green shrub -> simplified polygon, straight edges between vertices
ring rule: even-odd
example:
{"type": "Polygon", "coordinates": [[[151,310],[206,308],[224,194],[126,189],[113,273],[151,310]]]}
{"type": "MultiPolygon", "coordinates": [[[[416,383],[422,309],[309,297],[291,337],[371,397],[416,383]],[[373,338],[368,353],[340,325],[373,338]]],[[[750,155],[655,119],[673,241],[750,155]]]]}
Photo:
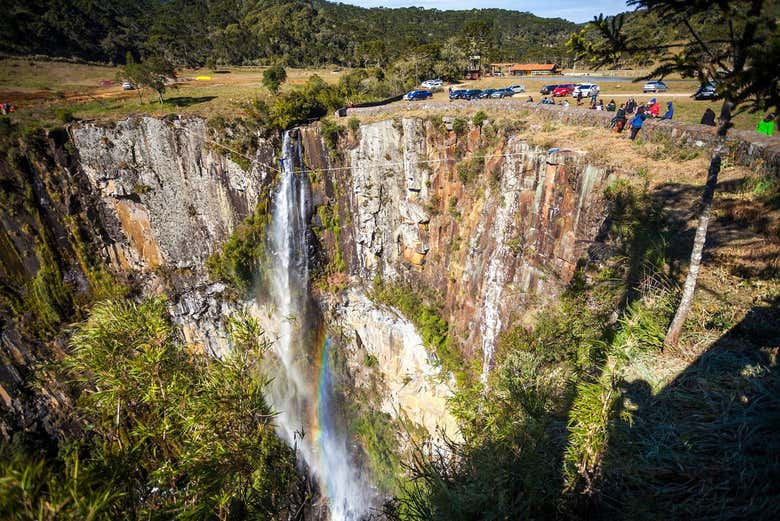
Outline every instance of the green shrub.
{"type": "Polygon", "coordinates": [[[20,442],[0,450],[0,519],[110,519],[231,518],[233,512],[243,512],[247,518],[288,518],[298,507],[289,500],[298,482],[294,453],[274,434],[273,413],[264,396],[266,382],[257,375],[263,351],[238,344],[225,358],[215,358],[179,343],[180,336],[167,319],[167,304],[159,298],[138,303],[122,300],[104,301],[93,308],[87,321],[75,328],[69,352],[62,364],[68,374],[62,376],[82,388],[73,416],[86,422],[84,432],[59,444],[59,451],[43,452],[20,442]]]}
{"type": "Polygon", "coordinates": [[[343,128],[335,122],[329,119],[323,119],[320,123],[320,131],[327,146],[331,153],[334,154],[338,151],[338,142],[342,132],[343,128]]]}
{"type": "Polygon", "coordinates": [[[473,115],[472,122],[473,126],[481,127],[485,120],[487,120],[487,116],[485,112],[481,110],[477,112],[473,115]]]}
{"type": "Polygon", "coordinates": [[[265,260],[265,233],[271,217],[270,210],[270,198],[267,187],[261,195],[260,200],[254,212],[240,224],[223,245],[221,250],[212,254],[206,261],[206,267],[212,280],[219,280],[228,284],[241,293],[248,292],[258,277],[262,278],[262,273],[265,260]]]}
{"type": "Polygon", "coordinates": [[[360,121],[359,119],[355,117],[351,117],[348,121],[348,126],[350,130],[354,133],[355,131],[356,133],[360,126],[360,121]]]}
{"type": "Polygon", "coordinates": [[[263,73],[263,84],[272,94],[277,94],[281,85],[287,80],[287,73],[283,66],[279,65],[273,65],[265,70],[263,73]]]}
{"type": "Polygon", "coordinates": [[[484,160],[484,156],[477,156],[465,161],[460,162],[457,167],[457,173],[459,180],[465,185],[469,185],[483,173],[485,161],[484,160]]]}
{"type": "Polygon", "coordinates": [[[64,123],[69,123],[75,121],[76,119],[72,112],[72,111],[64,108],[60,108],[55,110],[55,117],[60,121],[64,123]]]}
{"type": "Polygon", "coordinates": [[[468,129],[468,124],[466,120],[457,116],[452,123],[452,128],[457,136],[461,136],[465,134],[468,129]]]}

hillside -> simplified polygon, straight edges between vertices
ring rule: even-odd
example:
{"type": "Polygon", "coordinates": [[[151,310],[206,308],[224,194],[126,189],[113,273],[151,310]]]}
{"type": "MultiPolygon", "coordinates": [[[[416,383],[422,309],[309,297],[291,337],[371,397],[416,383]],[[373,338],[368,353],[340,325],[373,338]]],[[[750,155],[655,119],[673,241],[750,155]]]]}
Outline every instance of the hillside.
{"type": "Polygon", "coordinates": [[[109,62],[123,62],[127,51],[137,55],[162,54],[180,64],[199,65],[209,62],[234,65],[279,62],[293,66],[328,64],[347,65],[387,64],[422,46],[440,45],[447,41],[464,53],[477,52],[489,59],[562,61],[565,56],[565,41],[577,25],[561,19],[546,19],[515,11],[492,9],[464,11],[444,11],[415,8],[390,9],[378,8],[369,9],[317,0],[222,0],[218,1],[142,0],[135,2],[100,2],[96,0],[11,0],[5,11],[0,32],[0,51],[15,54],[43,54],[109,62]]]}

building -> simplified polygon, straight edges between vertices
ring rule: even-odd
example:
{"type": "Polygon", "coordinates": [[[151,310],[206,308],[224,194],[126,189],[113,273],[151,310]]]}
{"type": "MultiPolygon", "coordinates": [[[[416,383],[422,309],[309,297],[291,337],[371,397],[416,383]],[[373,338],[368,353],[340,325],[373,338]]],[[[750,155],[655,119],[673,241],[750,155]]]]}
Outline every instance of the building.
{"type": "Polygon", "coordinates": [[[560,68],[557,64],[513,64],[510,69],[511,75],[516,76],[551,75],[559,74],[562,72],[560,68]]]}
{"type": "Polygon", "coordinates": [[[465,78],[471,80],[478,80],[482,75],[481,56],[477,55],[469,56],[469,63],[468,68],[465,72],[465,78]]]}
{"type": "Polygon", "coordinates": [[[507,76],[511,75],[511,68],[517,64],[510,62],[504,62],[500,63],[490,63],[490,74],[493,76],[507,76]]]}

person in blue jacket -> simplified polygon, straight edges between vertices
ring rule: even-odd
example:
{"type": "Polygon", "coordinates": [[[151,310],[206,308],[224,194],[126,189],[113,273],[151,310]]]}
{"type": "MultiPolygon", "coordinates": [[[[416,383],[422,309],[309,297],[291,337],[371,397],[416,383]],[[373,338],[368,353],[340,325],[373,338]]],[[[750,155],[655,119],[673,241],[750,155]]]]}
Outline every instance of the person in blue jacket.
{"type": "Polygon", "coordinates": [[[673,105],[672,101],[668,101],[670,102],[667,102],[667,110],[664,115],[662,119],[667,120],[672,120],[674,112],[673,105]]]}
{"type": "Polygon", "coordinates": [[[636,115],[631,119],[630,139],[634,140],[636,136],[641,129],[644,121],[646,118],[645,110],[644,106],[640,106],[637,110],[636,115]]]}

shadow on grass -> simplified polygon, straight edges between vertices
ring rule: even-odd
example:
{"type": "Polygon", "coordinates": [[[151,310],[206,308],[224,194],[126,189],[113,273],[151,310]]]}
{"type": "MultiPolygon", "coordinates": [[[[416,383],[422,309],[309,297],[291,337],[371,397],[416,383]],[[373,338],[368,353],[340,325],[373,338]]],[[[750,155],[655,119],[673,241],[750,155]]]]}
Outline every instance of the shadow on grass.
{"type": "Polygon", "coordinates": [[[754,307],[743,319],[657,394],[652,394],[650,384],[643,380],[622,383],[622,406],[631,412],[631,421],[615,423],[610,436],[609,450],[603,462],[604,475],[599,504],[588,517],[596,519],[717,519],[773,519],[780,501],[780,380],[777,357],[780,352],[780,297],[754,307]]]}
{"type": "Polygon", "coordinates": [[[194,105],[211,101],[217,98],[214,96],[209,96],[193,97],[186,96],[182,97],[176,97],[168,98],[164,100],[166,104],[170,104],[179,107],[188,107],[194,105]]]}

